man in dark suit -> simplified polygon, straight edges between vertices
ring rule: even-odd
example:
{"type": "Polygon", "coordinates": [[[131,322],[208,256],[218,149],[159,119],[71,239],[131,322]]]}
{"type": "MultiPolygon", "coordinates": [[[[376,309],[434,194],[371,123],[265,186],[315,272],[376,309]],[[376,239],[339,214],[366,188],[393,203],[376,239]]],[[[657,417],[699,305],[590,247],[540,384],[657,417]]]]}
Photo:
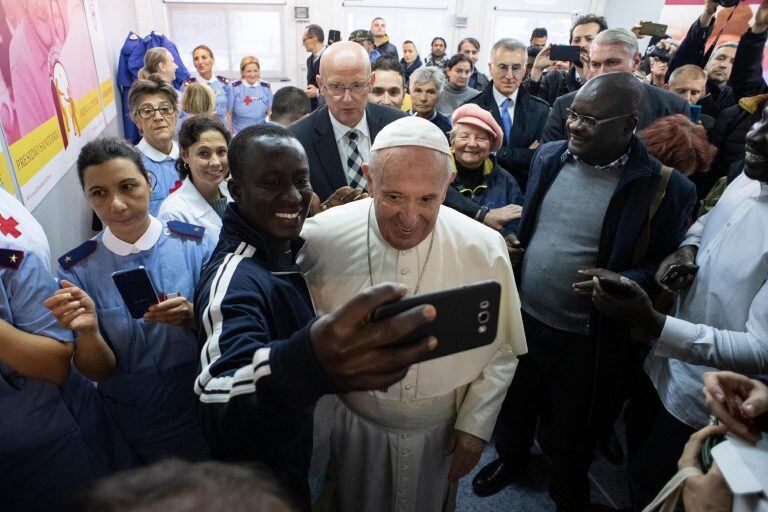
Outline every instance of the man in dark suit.
{"type": "MultiPolygon", "coordinates": [[[[636,36],[625,28],[615,28],[603,31],[595,38],[590,51],[590,78],[610,72],[635,72],[641,58],[636,36]]],[[[691,111],[686,101],[663,89],[643,83],[644,96],[637,129],[641,130],[661,117],[681,113],[689,117],[691,111]]],[[[577,92],[575,91],[558,98],[554,103],[541,139],[541,143],[566,139],[566,123],[568,116],[567,111],[573,102],[577,92]]]]}
{"type": "Polygon", "coordinates": [[[354,42],[340,42],[332,45],[324,53],[318,78],[318,87],[324,96],[326,105],[289,127],[303,145],[309,161],[311,184],[315,192],[323,202],[339,189],[346,186],[365,189],[366,183],[362,170],[362,164],[369,161],[371,144],[381,129],[392,121],[407,115],[403,112],[390,107],[368,104],[367,98],[375,79],[367,53],[362,46],[354,42]]]}
{"type": "Polygon", "coordinates": [[[316,77],[319,73],[321,57],[326,48],[324,44],[325,35],[323,30],[319,25],[313,24],[309,24],[305,29],[302,35],[302,43],[307,52],[311,54],[307,59],[306,63],[307,73],[307,86],[306,91],[307,95],[310,99],[312,112],[318,107],[318,90],[316,77]]]}
{"type": "Polygon", "coordinates": [[[538,146],[550,110],[546,101],[529,94],[522,85],[526,69],[527,59],[527,49],[524,44],[513,39],[504,38],[496,42],[492,48],[489,69],[492,80],[482,92],[467,102],[476,104],[490,112],[504,131],[503,145],[496,154],[496,162],[513,175],[524,191],[526,183],[528,171],[534,151],[538,146]]]}

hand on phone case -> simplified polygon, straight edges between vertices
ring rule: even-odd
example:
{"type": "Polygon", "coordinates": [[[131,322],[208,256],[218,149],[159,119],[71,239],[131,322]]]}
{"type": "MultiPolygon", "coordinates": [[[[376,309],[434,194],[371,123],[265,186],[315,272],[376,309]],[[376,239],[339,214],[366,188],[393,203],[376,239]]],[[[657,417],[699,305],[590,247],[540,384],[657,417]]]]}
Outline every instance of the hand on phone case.
{"type": "Polygon", "coordinates": [[[191,326],[194,321],[194,316],[193,305],[184,296],[176,296],[164,300],[157,304],[150,306],[143,318],[145,322],[159,323],[163,323],[180,326],[184,325],[191,326]]]}

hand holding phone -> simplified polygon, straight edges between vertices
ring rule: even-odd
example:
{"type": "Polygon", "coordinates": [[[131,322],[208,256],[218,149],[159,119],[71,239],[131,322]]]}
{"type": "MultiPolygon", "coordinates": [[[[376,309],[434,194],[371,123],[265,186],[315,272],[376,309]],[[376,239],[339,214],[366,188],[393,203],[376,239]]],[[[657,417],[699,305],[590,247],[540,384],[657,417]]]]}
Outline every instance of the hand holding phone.
{"type": "Polygon", "coordinates": [[[438,347],[420,358],[419,362],[449,355],[487,345],[495,341],[498,324],[501,289],[500,283],[493,281],[485,281],[439,292],[407,297],[381,306],[374,311],[371,318],[373,323],[418,306],[428,304],[434,306],[437,312],[435,320],[418,328],[406,337],[401,339],[400,343],[409,343],[431,335],[438,339],[438,347]]]}
{"type": "Polygon", "coordinates": [[[635,293],[630,285],[616,280],[603,277],[598,277],[599,284],[605,291],[612,295],[624,298],[633,297],[635,293]]]}
{"type": "Polygon", "coordinates": [[[665,36],[668,28],[668,25],[650,22],[641,22],[639,32],[642,35],[647,35],[652,36],[661,37],[665,36]]]}
{"type": "Polygon", "coordinates": [[[663,284],[668,284],[688,275],[695,276],[698,271],[699,267],[696,265],[673,264],[659,280],[663,284]]]}
{"type": "Polygon", "coordinates": [[[561,61],[580,62],[581,58],[580,57],[581,47],[576,45],[552,45],[550,51],[550,59],[553,61],[561,61]]]}
{"type": "Polygon", "coordinates": [[[117,271],[112,274],[113,280],[129,312],[134,319],[142,318],[151,306],[160,302],[157,292],[146,270],[142,265],[137,268],[128,270],[117,271]]]}

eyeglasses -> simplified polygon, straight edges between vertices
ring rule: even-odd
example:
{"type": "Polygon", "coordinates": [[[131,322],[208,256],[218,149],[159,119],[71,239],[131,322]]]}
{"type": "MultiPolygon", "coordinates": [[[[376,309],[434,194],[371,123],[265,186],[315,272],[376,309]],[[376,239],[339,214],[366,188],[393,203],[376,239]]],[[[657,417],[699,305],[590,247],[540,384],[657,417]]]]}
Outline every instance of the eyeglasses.
{"type": "Polygon", "coordinates": [[[625,117],[630,116],[634,116],[636,114],[628,113],[613,117],[604,119],[597,119],[593,117],[589,116],[584,116],[579,114],[568,108],[566,110],[568,120],[579,121],[589,126],[594,127],[625,117]]]}
{"type": "Polygon", "coordinates": [[[511,71],[514,75],[525,69],[525,66],[520,64],[514,64],[510,66],[506,64],[499,64],[495,66],[497,70],[505,76],[511,71]]]}
{"type": "Polygon", "coordinates": [[[362,83],[357,83],[347,87],[345,86],[334,84],[328,84],[323,86],[325,90],[330,96],[338,98],[343,97],[346,91],[349,91],[351,95],[359,95],[366,92],[370,84],[370,81],[362,83]]]}
{"type": "Polygon", "coordinates": [[[176,107],[172,105],[168,104],[164,104],[156,108],[148,106],[137,109],[136,112],[140,118],[147,120],[151,119],[155,116],[155,112],[160,112],[161,116],[165,117],[169,117],[173,116],[176,111],[176,107]]]}

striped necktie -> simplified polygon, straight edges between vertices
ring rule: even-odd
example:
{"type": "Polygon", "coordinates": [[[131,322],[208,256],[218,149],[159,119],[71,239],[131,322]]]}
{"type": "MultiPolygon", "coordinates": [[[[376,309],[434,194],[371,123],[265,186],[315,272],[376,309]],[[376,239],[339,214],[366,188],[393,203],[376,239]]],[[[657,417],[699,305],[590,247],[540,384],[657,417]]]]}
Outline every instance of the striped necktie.
{"type": "Polygon", "coordinates": [[[347,157],[346,161],[348,181],[351,188],[355,188],[359,187],[365,190],[367,182],[362,170],[363,163],[363,159],[358,149],[357,140],[359,136],[359,132],[353,129],[347,132],[345,136],[348,140],[347,157]]]}

